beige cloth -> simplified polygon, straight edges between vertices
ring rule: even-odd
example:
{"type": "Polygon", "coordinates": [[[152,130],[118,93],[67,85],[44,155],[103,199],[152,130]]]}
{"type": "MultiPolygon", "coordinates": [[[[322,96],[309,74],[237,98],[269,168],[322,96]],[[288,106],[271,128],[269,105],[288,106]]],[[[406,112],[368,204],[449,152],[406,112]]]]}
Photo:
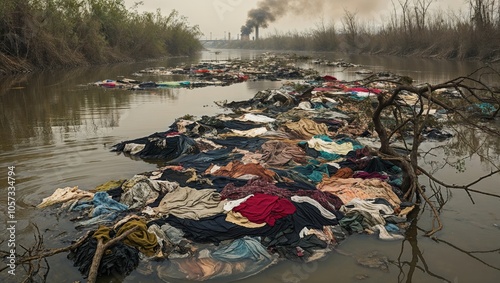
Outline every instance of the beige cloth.
{"type": "Polygon", "coordinates": [[[310,119],[302,118],[299,122],[294,122],[286,123],[285,126],[289,131],[300,138],[309,139],[316,135],[324,134],[328,134],[328,127],[324,124],[319,124],[310,119]]]}
{"type": "Polygon", "coordinates": [[[78,186],[73,187],[60,188],[56,189],[52,195],[43,199],[41,203],[36,208],[42,208],[61,203],[67,202],[71,200],[76,200],[84,198],[93,198],[94,194],[90,192],[81,190],[78,189],[78,186]]]}
{"type": "Polygon", "coordinates": [[[392,191],[392,187],[386,182],[379,179],[368,179],[364,180],[359,178],[351,178],[345,179],[334,177],[329,178],[324,178],[322,182],[317,186],[319,190],[328,192],[338,196],[344,203],[349,203],[352,199],[358,198],[363,200],[377,198],[383,198],[390,202],[394,206],[398,206],[402,202],[397,195],[392,191]]]}
{"type": "Polygon", "coordinates": [[[353,150],[353,144],[349,142],[347,142],[342,144],[338,144],[335,142],[328,142],[318,138],[313,138],[308,141],[308,146],[318,151],[322,151],[330,153],[342,155],[346,155],[351,151],[353,150]]]}
{"type": "Polygon", "coordinates": [[[171,214],[180,218],[198,220],[202,218],[213,216],[224,212],[223,208],[226,201],[221,201],[220,194],[214,190],[208,189],[198,190],[187,187],[180,187],[166,194],[161,201],[158,207],[154,208],[155,212],[163,214],[171,214]]]}
{"type": "Polygon", "coordinates": [[[252,222],[242,215],[241,213],[237,212],[229,211],[231,212],[228,212],[225,220],[228,222],[244,227],[249,228],[259,228],[263,227],[267,224],[265,223],[256,223],[252,222]]]}
{"type": "Polygon", "coordinates": [[[260,136],[264,134],[268,131],[267,128],[263,127],[259,127],[261,128],[256,128],[249,130],[239,130],[231,129],[231,132],[229,133],[221,134],[220,137],[229,137],[233,136],[244,137],[256,137],[260,136]]]}

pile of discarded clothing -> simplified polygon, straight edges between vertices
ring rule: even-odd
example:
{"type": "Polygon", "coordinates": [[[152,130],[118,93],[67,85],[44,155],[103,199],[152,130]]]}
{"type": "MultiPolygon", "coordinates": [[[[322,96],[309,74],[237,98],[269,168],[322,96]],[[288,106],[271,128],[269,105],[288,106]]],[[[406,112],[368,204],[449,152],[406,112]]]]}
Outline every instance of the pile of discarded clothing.
{"type": "MultiPolygon", "coordinates": [[[[114,146],[113,151],[135,158],[152,159],[164,163],[156,171],[139,174],[127,180],[111,181],[88,191],[72,188],[57,189],[53,195],[44,199],[39,207],[60,204],[62,209],[78,216],[74,218],[78,228],[93,231],[92,236],[70,256],[83,274],[87,273],[97,239],[104,237],[107,241],[137,226],[137,230],[110,251],[102,263],[99,275],[104,276],[118,272],[127,273],[136,268],[138,258],[156,266],[156,276],[166,282],[172,279],[200,280],[247,277],[259,272],[280,260],[311,261],[320,258],[352,233],[376,234],[381,240],[396,240],[404,238],[402,234],[414,205],[402,201],[403,171],[396,164],[373,155],[369,149],[359,141],[360,137],[374,137],[368,126],[354,117],[358,100],[345,93],[340,94],[315,89],[328,83],[332,87],[356,87],[328,76],[305,84],[301,87],[286,85],[280,89],[259,92],[252,100],[219,104],[232,110],[231,114],[176,119],[168,130],[137,139],[122,142],[114,146]]],[[[362,90],[375,95],[385,92],[391,84],[379,84],[377,88],[370,86],[362,90]]]]}
{"type": "Polygon", "coordinates": [[[142,81],[135,79],[130,79],[124,78],[116,80],[104,80],[93,83],[93,85],[108,88],[139,90],[163,88],[195,88],[211,86],[227,86],[236,83],[240,83],[249,80],[266,80],[277,81],[283,79],[296,80],[301,79],[312,78],[318,75],[317,71],[312,69],[304,69],[295,65],[298,57],[291,54],[284,54],[280,56],[265,54],[252,60],[243,60],[237,59],[222,61],[213,61],[196,64],[178,66],[174,68],[157,67],[144,69],[132,74],[136,77],[150,76],[170,78],[172,80],[164,81],[142,81]]]}

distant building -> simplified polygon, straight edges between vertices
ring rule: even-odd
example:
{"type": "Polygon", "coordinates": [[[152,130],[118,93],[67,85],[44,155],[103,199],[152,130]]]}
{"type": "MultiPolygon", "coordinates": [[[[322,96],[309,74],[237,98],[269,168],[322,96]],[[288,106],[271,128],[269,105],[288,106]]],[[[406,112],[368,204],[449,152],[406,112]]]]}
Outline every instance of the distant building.
{"type": "Polygon", "coordinates": [[[241,40],[244,41],[249,41],[250,39],[250,35],[245,34],[241,34],[241,40]]]}

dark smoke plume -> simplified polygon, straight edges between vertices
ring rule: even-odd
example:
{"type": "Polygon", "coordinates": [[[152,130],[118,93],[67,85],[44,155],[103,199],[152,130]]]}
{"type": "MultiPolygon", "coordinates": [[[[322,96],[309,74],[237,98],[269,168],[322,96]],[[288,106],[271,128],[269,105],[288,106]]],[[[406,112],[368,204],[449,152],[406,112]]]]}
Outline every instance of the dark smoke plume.
{"type": "Polygon", "coordinates": [[[322,15],[323,11],[328,11],[328,15],[335,17],[341,17],[345,9],[362,14],[366,14],[368,12],[372,12],[382,4],[388,4],[383,0],[351,0],[347,2],[344,0],[261,0],[257,5],[258,7],[249,11],[247,22],[241,29],[242,35],[250,35],[256,27],[267,28],[269,24],[290,13],[301,17],[307,15],[322,15]]]}

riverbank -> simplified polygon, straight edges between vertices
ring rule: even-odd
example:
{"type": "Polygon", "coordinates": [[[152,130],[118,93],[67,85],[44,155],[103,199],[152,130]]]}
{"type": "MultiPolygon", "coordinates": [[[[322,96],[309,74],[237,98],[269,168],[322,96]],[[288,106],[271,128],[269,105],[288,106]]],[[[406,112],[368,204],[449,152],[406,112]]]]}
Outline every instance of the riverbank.
{"type": "Polygon", "coordinates": [[[126,7],[123,0],[116,1],[104,0],[92,1],[88,0],[76,2],[68,1],[46,1],[34,0],[26,1],[6,0],[0,10],[0,70],[0,75],[31,72],[35,70],[68,67],[84,66],[141,60],[166,56],[192,55],[203,48],[198,39],[201,33],[197,26],[192,26],[174,10],[165,17],[160,11],[139,13],[136,7],[126,7]]]}

